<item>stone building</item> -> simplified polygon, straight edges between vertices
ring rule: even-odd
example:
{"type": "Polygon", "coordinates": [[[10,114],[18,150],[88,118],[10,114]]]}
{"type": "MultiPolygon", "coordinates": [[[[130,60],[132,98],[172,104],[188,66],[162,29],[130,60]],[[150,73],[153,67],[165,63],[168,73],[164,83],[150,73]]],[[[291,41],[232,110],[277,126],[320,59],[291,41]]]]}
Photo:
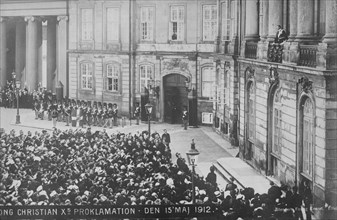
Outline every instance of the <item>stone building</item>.
{"type": "Polygon", "coordinates": [[[239,125],[238,133],[241,157],[247,161],[257,169],[283,183],[299,185],[303,180],[308,180],[313,191],[315,205],[321,206],[325,202],[336,207],[337,189],[336,163],[337,159],[337,71],[337,1],[309,1],[305,0],[283,1],[268,1],[248,0],[241,2],[240,10],[247,12],[241,15],[241,41],[240,54],[238,59],[239,93],[239,125]],[[289,33],[289,39],[282,44],[273,44],[277,29],[275,25],[282,25],[289,33]]]}
{"type": "MultiPolygon", "coordinates": [[[[47,5],[39,1],[1,1],[0,44],[1,86],[9,77],[14,68],[24,86],[35,87],[44,75],[45,87],[54,91],[60,81],[64,86],[63,94],[75,99],[118,104],[121,114],[130,117],[136,102],[141,103],[142,107],[149,101],[155,106],[152,119],[172,123],[181,123],[181,112],[185,106],[190,111],[190,125],[211,124],[215,130],[240,148],[240,156],[260,172],[281,183],[298,186],[304,179],[310,182],[315,198],[315,205],[321,205],[324,201],[336,206],[337,170],[336,166],[337,154],[337,0],[163,0],[159,1],[151,0],[90,0],[48,1],[47,5]],[[289,39],[282,44],[273,44],[279,24],[289,33],[289,39]],[[41,53],[41,40],[48,49],[41,53]]],[[[146,117],[143,107],[141,116],[146,117]]]]}

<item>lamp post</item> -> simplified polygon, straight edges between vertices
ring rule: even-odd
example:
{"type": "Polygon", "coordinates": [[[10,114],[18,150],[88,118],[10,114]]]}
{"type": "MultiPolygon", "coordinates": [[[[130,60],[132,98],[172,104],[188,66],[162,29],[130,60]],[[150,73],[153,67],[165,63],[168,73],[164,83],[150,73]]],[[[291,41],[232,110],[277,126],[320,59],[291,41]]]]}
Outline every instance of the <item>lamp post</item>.
{"type": "Polygon", "coordinates": [[[194,183],[195,167],[197,164],[199,152],[195,147],[194,139],[192,139],[191,148],[188,152],[186,152],[187,157],[189,165],[193,166],[192,167],[192,204],[195,204],[195,188],[194,183]]]}
{"type": "Polygon", "coordinates": [[[153,106],[153,105],[149,103],[148,102],[145,106],[146,112],[148,116],[148,130],[150,136],[151,134],[150,126],[150,122],[153,106]]]}

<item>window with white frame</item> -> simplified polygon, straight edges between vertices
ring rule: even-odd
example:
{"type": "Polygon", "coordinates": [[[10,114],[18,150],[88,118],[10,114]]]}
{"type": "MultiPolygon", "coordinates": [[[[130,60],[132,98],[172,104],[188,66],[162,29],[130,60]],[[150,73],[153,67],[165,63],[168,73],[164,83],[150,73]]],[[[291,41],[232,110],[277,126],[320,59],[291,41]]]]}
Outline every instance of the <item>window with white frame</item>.
{"type": "Polygon", "coordinates": [[[93,40],[93,9],[89,8],[84,8],[86,9],[81,9],[81,39],[84,41],[88,41],[93,40]]]}
{"type": "Polygon", "coordinates": [[[85,62],[80,64],[81,82],[82,82],[81,87],[83,89],[92,89],[93,87],[93,64],[88,62],[85,62]]]}
{"type": "Polygon", "coordinates": [[[273,105],[274,107],[273,118],[274,116],[273,125],[273,137],[272,152],[277,155],[278,155],[281,153],[282,141],[282,133],[281,135],[282,129],[282,111],[280,90],[278,90],[275,95],[274,97],[274,101],[273,105]]]}
{"type": "Polygon", "coordinates": [[[169,26],[169,30],[170,40],[175,41],[183,41],[184,39],[184,21],[185,19],[184,6],[171,6],[171,13],[169,26]]]}
{"type": "Polygon", "coordinates": [[[113,92],[117,92],[119,91],[120,73],[120,66],[117,64],[107,64],[106,67],[106,90],[109,91],[113,92]]]}
{"type": "Polygon", "coordinates": [[[216,5],[204,5],[203,8],[203,41],[213,41],[216,39],[217,33],[217,9],[216,5]]]}
{"type": "Polygon", "coordinates": [[[248,106],[248,138],[253,142],[255,138],[255,88],[253,82],[251,82],[249,88],[248,93],[249,91],[248,106]]]}
{"type": "Polygon", "coordinates": [[[222,6],[222,40],[225,41],[229,41],[230,39],[230,27],[231,23],[230,14],[229,0],[223,2],[221,6],[222,6]]]}
{"type": "Polygon", "coordinates": [[[216,73],[213,67],[205,67],[203,68],[202,69],[202,96],[205,97],[212,98],[214,95],[215,90],[214,87],[216,80],[216,73]]]}
{"type": "Polygon", "coordinates": [[[119,39],[120,20],[120,9],[118,8],[107,8],[106,11],[106,20],[107,28],[106,26],[107,36],[107,41],[118,41],[119,39]]]}
{"type": "Polygon", "coordinates": [[[303,133],[302,138],[303,136],[302,145],[303,148],[302,153],[302,172],[311,177],[312,177],[313,173],[312,166],[313,168],[313,121],[314,123],[313,106],[312,101],[308,98],[307,98],[303,106],[303,133]]]}
{"type": "Polygon", "coordinates": [[[141,93],[145,93],[145,88],[149,89],[150,80],[154,79],[154,73],[153,66],[151,65],[141,65],[140,68],[140,91],[141,93]]]}
{"type": "Polygon", "coordinates": [[[146,41],[151,41],[153,40],[154,24],[154,7],[141,7],[140,18],[141,26],[140,24],[141,32],[141,40],[146,41]]]}

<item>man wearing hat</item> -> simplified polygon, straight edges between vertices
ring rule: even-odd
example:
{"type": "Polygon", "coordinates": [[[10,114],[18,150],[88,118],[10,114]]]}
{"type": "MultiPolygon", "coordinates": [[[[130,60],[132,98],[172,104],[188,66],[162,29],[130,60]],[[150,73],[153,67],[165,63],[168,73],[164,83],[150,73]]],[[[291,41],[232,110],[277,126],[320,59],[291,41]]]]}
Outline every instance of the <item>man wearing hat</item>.
{"type": "Polygon", "coordinates": [[[89,127],[91,126],[92,122],[92,108],[90,103],[88,102],[87,108],[86,111],[86,117],[87,115],[86,120],[86,122],[89,127]]]}
{"type": "Polygon", "coordinates": [[[71,113],[72,127],[76,127],[77,119],[77,112],[78,106],[77,106],[75,101],[73,99],[73,107],[71,113]]]}
{"type": "Polygon", "coordinates": [[[82,111],[82,119],[80,123],[80,127],[81,127],[83,128],[86,123],[87,125],[87,104],[86,102],[82,100],[81,105],[82,103],[81,107],[82,111]]]}

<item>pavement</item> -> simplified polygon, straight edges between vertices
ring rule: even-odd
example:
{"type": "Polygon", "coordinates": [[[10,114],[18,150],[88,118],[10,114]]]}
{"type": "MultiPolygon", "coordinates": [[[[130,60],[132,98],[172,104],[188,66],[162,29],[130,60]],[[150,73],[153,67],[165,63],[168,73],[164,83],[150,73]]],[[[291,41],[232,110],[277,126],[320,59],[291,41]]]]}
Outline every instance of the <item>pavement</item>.
{"type": "MultiPolygon", "coordinates": [[[[189,151],[193,139],[200,154],[196,171],[200,175],[206,177],[209,172],[210,166],[214,165],[216,169],[217,179],[220,188],[224,188],[231,177],[235,178],[235,182],[241,187],[252,187],[259,193],[265,193],[269,187],[269,180],[264,176],[256,171],[244,161],[235,157],[239,151],[238,147],[234,147],[226,140],[218,134],[209,126],[201,126],[197,128],[189,128],[185,131],[180,124],[169,124],[165,123],[151,122],[151,133],[156,131],[161,135],[166,128],[171,137],[171,144],[172,158],[175,163],[176,159],[175,153],[179,152],[182,156],[186,158],[185,152],[189,151]]],[[[21,130],[25,133],[29,131],[33,132],[45,130],[52,131],[52,121],[36,119],[34,113],[31,109],[20,109],[20,124],[16,124],[16,109],[8,109],[0,108],[0,128],[4,128],[6,132],[13,129],[17,131],[21,130]]],[[[125,133],[132,133],[141,132],[148,129],[148,123],[142,122],[137,126],[134,120],[125,119],[124,121],[120,120],[119,123],[120,125],[111,129],[105,127],[108,134],[120,132],[125,133]]],[[[65,126],[65,122],[58,122],[56,127],[61,130],[74,129],[79,129],[84,130],[87,128],[76,128],[65,126]]],[[[98,130],[102,131],[104,128],[98,127],[91,127],[92,132],[98,130]]]]}

